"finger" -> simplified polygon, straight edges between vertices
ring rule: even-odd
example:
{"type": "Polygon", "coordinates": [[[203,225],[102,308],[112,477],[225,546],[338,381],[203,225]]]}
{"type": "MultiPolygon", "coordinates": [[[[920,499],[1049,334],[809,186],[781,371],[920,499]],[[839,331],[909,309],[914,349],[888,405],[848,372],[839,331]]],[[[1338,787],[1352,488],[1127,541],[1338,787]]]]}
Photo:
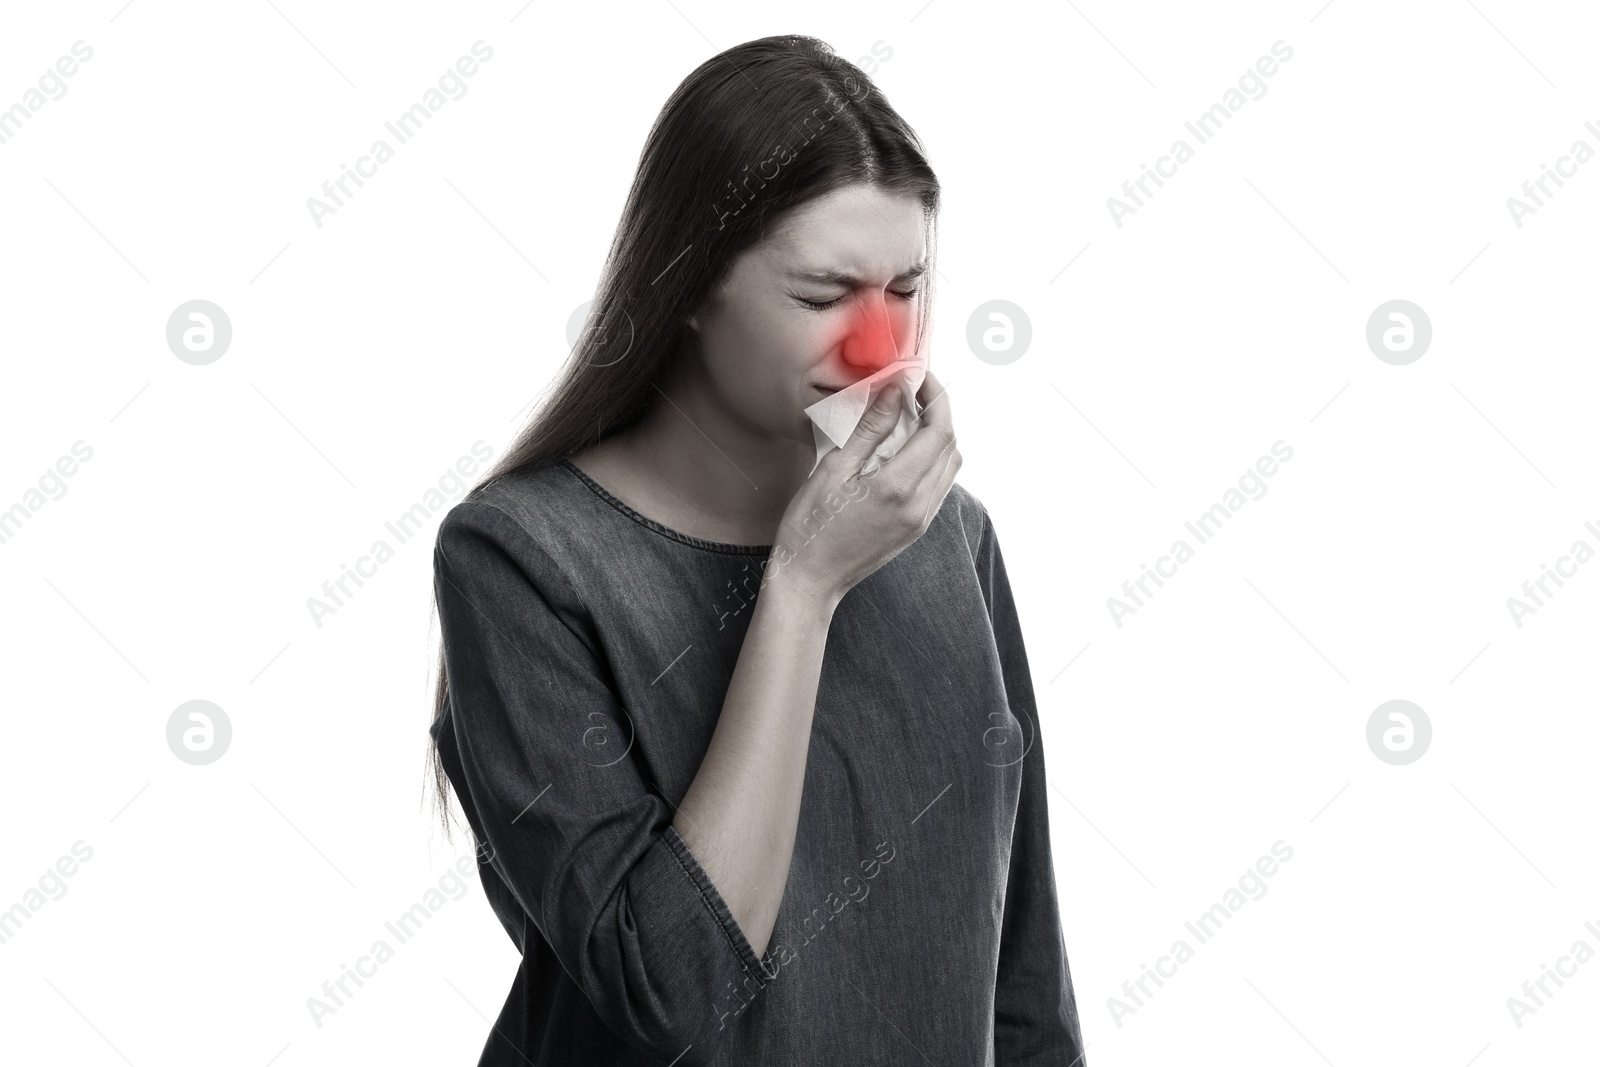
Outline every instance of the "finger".
{"type": "Polygon", "coordinates": [[[840,462],[846,463],[851,471],[858,470],[874,450],[894,429],[900,418],[903,401],[895,380],[896,375],[872,385],[867,408],[850,437],[840,450],[846,458],[840,462]],[[887,411],[877,406],[880,402],[890,405],[887,411]]]}
{"type": "Polygon", "coordinates": [[[933,425],[953,432],[953,423],[951,399],[945,386],[930,371],[925,374],[923,382],[917,393],[917,397],[922,409],[919,414],[920,421],[919,430],[924,426],[933,425]]]}
{"type": "Polygon", "coordinates": [[[961,466],[961,458],[955,442],[951,441],[948,448],[942,453],[936,462],[937,476],[924,511],[924,525],[928,525],[931,516],[936,515],[942,506],[961,466]]]}
{"type": "Polygon", "coordinates": [[[924,409],[919,426],[900,450],[884,464],[884,468],[892,468],[895,472],[909,471],[918,479],[933,467],[938,456],[943,453],[954,436],[952,402],[948,391],[929,373],[919,394],[926,390],[929,399],[924,409]]]}

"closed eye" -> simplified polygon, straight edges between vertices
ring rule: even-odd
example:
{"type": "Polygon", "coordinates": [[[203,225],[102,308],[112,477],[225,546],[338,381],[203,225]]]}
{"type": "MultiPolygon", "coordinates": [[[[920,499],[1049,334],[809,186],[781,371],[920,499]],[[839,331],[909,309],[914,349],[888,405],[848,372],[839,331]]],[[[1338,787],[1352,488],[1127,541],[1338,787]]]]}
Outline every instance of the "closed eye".
{"type": "MultiPolygon", "coordinates": [[[[819,311],[833,308],[846,298],[842,295],[829,301],[823,302],[810,301],[802,297],[795,297],[801,304],[810,309],[819,311]]],[[[918,287],[907,291],[889,291],[894,295],[904,300],[909,301],[915,298],[919,291],[918,287]]]]}

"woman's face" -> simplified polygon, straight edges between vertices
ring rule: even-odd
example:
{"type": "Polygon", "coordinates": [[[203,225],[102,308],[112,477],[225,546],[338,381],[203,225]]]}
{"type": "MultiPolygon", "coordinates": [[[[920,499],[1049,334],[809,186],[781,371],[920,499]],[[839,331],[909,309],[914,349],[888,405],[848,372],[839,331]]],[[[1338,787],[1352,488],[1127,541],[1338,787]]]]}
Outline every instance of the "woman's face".
{"type": "Polygon", "coordinates": [[[927,253],[924,210],[918,198],[861,184],[841,188],[796,210],[770,237],[737,259],[723,285],[689,321],[696,331],[704,371],[715,402],[754,433],[777,436],[811,445],[814,437],[803,410],[833,391],[863,379],[894,360],[912,358],[927,253]]]}

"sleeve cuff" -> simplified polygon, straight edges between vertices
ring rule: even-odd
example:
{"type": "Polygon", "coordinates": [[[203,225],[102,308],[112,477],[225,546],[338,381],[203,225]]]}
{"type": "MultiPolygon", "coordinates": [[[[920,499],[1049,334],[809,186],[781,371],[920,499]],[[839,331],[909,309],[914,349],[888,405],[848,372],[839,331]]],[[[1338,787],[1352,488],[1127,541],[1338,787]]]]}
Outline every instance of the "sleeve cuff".
{"type": "Polygon", "coordinates": [[[698,890],[706,906],[722,930],[741,965],[753,975],[766,975],[765,968],[716,887],[675,827],[669,824],[663,835],[663,839],[686,875],[698,890]]]}

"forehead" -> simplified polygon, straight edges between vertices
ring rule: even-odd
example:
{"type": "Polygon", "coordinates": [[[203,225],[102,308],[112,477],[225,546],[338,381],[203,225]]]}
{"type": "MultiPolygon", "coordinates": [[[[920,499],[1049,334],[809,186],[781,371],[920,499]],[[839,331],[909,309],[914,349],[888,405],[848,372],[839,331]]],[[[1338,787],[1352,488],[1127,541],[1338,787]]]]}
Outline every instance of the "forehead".
{"type": "Polygon", "coordinates": [[[910,193],[889,193],[870,185],[850,185],[821,196],[793,212],[765,243],[766,261],[781,272],[838,270],[866,275],[896,275],[922,261],[926,252],[926,214],[920,200],[910,193]]]}

